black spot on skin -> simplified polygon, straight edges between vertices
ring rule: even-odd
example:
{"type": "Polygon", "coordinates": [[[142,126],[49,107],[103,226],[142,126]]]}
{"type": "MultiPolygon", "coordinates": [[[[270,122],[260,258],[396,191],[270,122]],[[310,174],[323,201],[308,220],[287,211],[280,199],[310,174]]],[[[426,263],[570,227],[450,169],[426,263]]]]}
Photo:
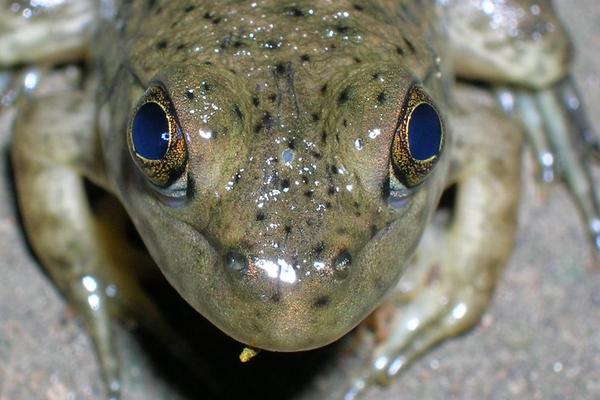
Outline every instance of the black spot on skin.
{"type": "Polygon", "coordinates": [[[404,36],[404,41],[408,48],[411,53],[416,53],[416,49],[413,44],[412,44],[410,40],[409,40],[405,37],[404,36]]]}
{"type": "Polygon", "coordinates": [[[217,17],[213,19],[212,22],[214,25],[218,25],[221,21],[222,19],[221,17],[217,17]]]}
{"type": "Polygon", "coordinates": [[[335,187],[333,186],[329,186],[328,191],[328,195],[332,196],[336,194],[337,192],[335,187]]]}
{"type": "Polygon", "coordinates": [[[168,43],[166,40],[161,40],[156,43],[156,48],[160,50],[164,50],[167,47],[168,43]]]}
{"type": "Polygon", "coordinates": [[[211,84],[205,81],[203,81],[201,85],[203,92],[207,93],[211,91],[212,89],[212,88],[211,84]]]}
{"type": "Polygon", "coordinates": [[[377,97],[377,102],[381,105],[383,105],[386,101],[386,95],[385,91],[383,91],[379,93],[377,97]]]}
{"type": "Polygon", "coordinates": [[[260,105],[260,101],[258,96],[257,95],[253,95],[252,98],[252,104],[256,107],[258,107],[260,105]]]}
{"type": "Polygon", "coordinates": [[[261,122],[267,131],[271,130],[273,120],[271,115],[268,111],[264,111],[263,114],[261,122]]]}
{"type": "Polygon", "coordinates": [[[375,225],[371,225],[370,228],[370,237],[371,239],[377,234],[378,230],[377,226],[375,225]]]}
{"type": "Polygon", "coordinates": [[[274,103],[277,99],[277,95],[278,94],[273,93],[269,94],[268,98],[270,101],[274,103]]]}
{"type": "Polygon", "coordinates": [[[315,300],[313,303],[314,308],[321,308],[325,307],[329,304],[330,300],[330,299],[328,296],[324,295],[315,299],[315,300]]]}
{"type": "Polygon", "coordinates": [[[156,5],[157,1],[155,0],[148,0],[147,6],[149,10],[153,9],[156,5]]]}
{"type": "Polygon", "coordinates": [[[321,137],[321,141],[324,142],[326,142],[327,138],[327,133],[324,131],[322,131],[321,137]]]}
{"type": "Polygon", "coordinates": [[[303,195],[308,198],[312,198],[314,194],[314,191],[312,190],[308,190],[304,192],[303,195]]]}
{"type": "Polygon", "coordinates": [[[240,48],[244,46],[245,45],[242,41],[238,40],[237,40],[233,43],[233,47],[236,48],[240,48]]]}
{"type": "Polygon", "coordinates": [[[325,245],[324,242],[319,242],[313,249],[313,253],[316,255],[320,255],[323,251],[325,249],[325,245]]]}
{"type": "Polygon", "coordinates": [[[311,117],[313,121],[314,122],[315,122],[319,121],[320,117],[318,113],[313,113],[312,112],[311,117]]]}
{"type": "Polygon", "coordinates": [[[185,47],[185,45],[183,44],[179,44],[178,46],[177,44],[176,50],[179,51],[183,50],[185,47]]]}
{"type": "Polygon", "coordinates": [[[307,54],[302,54],[300,58],[301,62],[305,63],[306,62],[310,62],[310,56],[307,54]]]}
{"type": "Polygon", "coordinates": [[[361,59],[357,57],[353,57],[354,62],[358,64],[362,63],[362,60],[361,59]]]}
{"type": "Polygon", "coordinates": [[[270,131],[272,126],[272,118],[271,114],[267,111],[265,111],[262,116],[261,121],[256,124],[254,128],[254,133],[258,133],[262,130],[265,129],[266,131],[270,131]]]}
{"type": "Polygon", "coordinates": [[[244,116],[242,112],[237,104],[234,104],[233,107],[234,112],[239,120],[243,122],[244,116]]]}
{"type": "Polygon", "coordinates": [[[308,177],[304,175],[303,175],[301,179],[304,184],[307,185],[311,182],[310,181],[308,177]]]}
{"type": "Polygon", "coordinates": [[[282,63],[277,63],[276,66],[275,70],[277,74],[283,75],[285,73],[287,69],[286,64],[282,63]]]}
{"type": "Polygon", "coordinates": [[[350,97],[350,89],[351,88],[347,87],[343,89],[338,98],[338,104],[341,105],[347,103],[350,97]]]}
{"type": "Polygon", "coordinates": [[[291,233],[292,228],[288,225],[287,224],[284,228],[284,232],[287,234],[291,233]]]}
{"type": "Polygon", "coordinates": [[[216,13],[213,11],[208,11],[202,16],[206,19],[211,20],[215,17],[216,13]]]}
{"type": "Polygon", "coordinates": [[[336,26],[335,29],[338,33],[345,34],[349,32],[350,29],[351,28],[345,25],[339,25],[341,26],[336,26]]]}
{"type": "Polygon", "coordinates": [[[362,5],[358,4],[354,4],[353,7],[356,10],[360,12],[362,12],[364,9],[362,5]]]}
{"type": "Polygon", "coordinates": [[[330,209],[332,205],[331,202],[327,201],[326,200],[325,205],[326,209],[330,209]]]}
{"type": "Polygon", "coordinates": [[[304,12],[302,10],[295,6],[290,6],[292,7],[286,7],[284,11],[284,13],[286,16],[295,17],[301,17],[305,16],[304,12]]]}
{"type": "Polygon", "coordinates": [[[284,189],[289,189],[290,185],[290,183],[289,179],[283,179],[281,183],[281,188],[284,189]]]}
{"type": "Polygon", "coordinates": [[[279,293],[276,293],[271,296],[271,301],[275,303],[279,303],[281,299],[281,298],[279,293]]]}
{"type": "Polygon", "coordinates": [[[379,80],[381,77],[381,73],[377,72],[372,74],[372,80],[379,80]]]}
{"type": "Polygon", "coordinates": [[[346,127],[348,127],[348,123],[346,119],[344,119],[342,123],[344,127],[348,128],[346,127]]]}
{"type": "Polygon", "coordinates": [[[262,211],[258,211],[256,214],[256,220],[259,221],[263,221],[265,219],[265,215],[262,211]]]}
{"type": "Polygon", "coordinates": [[[327,84],[324,84],[321,88],[320,90],[321,94],[325,94],[326,90],[327,92],[327,86],[328,88],[327,84]]]}
{"type": "Polygon", "coordinates": [[[223,38],[220,43],[219,46],[222,50],[224,50],[228,48],[231,44],[231,36],[226,36],[228,37],[223,38]]]}
{"type": "Polygon", "coordinates": [[[330,167],[330,171],[334,174],[338,174],[338,172],[339,172],[337,167],[335,165],[331,165],[330,167]]]}
{"type": "Polygon", "coordinates": [[[292,150],[294,150],[296,147],[296,143],[294,139],[290,139],[290,141],[288,143],[288,148],[292,150]]]}
{"type": "Polygon", "coordinates": [[[188,13],[194,10],[197,7],[194,5],[189,5],[184,8],[184,13],[188,13]]]}
{"type": "Polygon", "coordinates": [[[322,157],[323,156],[319,153],[315,151],[311,151],[311,153],[310,153],[313,157],[317,159],[321,159],[322,157]]]}
{"type": "Polygon", "coordinates": [[[401,56],[403,56],[405,54],[403,49],[401,47],[397,46],[396,47],[396,53],[400,55],[401,56]]]}
{"type": "Polygon", "coordinates": [[[210,61],[204,61],[203,64],[206,65],[212,65],[214,64],[210,61]]]}
{"type": "Polygon", "coordinates": [[[185,92],[185,96],[190,100],[192,100],[196,97],[195,96],[192,90],[188,90],[185,92]]]}

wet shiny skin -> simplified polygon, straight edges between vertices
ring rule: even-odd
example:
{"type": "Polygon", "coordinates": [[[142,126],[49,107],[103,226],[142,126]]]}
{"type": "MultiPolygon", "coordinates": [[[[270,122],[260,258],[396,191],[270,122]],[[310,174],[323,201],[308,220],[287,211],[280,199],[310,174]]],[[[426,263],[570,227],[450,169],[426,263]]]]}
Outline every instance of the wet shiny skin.
{"type": "MultiPolygon", "coordinates": [[[[151,81],[163,85],[172,102],[185,137],[188,159],[183,176],[187,186],[184,196],[171,196],[168,188],[152,189],[132,163],[122,135],[105,137],[107,159],[123,158],[118,170],[108,170],[147,245],[167,278],[190,304],[228,334],[243,342],[261,348],[283,351],[302,350],[321,346],[341,337],[365,317],[397,281],[438,199],[445,172],[445,156],[425,182],[413,191],[404,207],[395,209],[387,205],[390,148],[408,91],[415,82],[423,82],[439,108],[444,109],[444,80],[435,61],[437,57],[415,34],[416,25],[408,24],[399,30],[379,9],[358,10],[346,3],[285,6],[273,3],[257,6],[247,3],[220,9],[204,6],[185,12],[183,3],[170,2],[143,13],[139,27],[133,23],[127,28],[134,32],[128,70],[121,71],[123,81],[133,73],[136,77],[128,91],[138,93],[151,81]],[[170,16],[183,15],[176,26],[161,23],[170,16]],[[400,55],[397,43],[402,43],[406,54],[400,55]],[[367,28],[370,24],[380,27],[373,33],[367,28]]],[[[111,133],[124,131],[127,117],[115,95],[111,133]]],[[[430,11],[414,5],[414,10],[425,19],[430,11]]]]}

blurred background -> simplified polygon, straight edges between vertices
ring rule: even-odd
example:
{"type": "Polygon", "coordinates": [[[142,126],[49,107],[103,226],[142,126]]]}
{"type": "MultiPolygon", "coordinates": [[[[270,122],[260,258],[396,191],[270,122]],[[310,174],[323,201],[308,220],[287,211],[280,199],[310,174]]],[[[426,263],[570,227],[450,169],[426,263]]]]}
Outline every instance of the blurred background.
{"type": "MultiPolygon", "coordinates": [[[[545,197],[533,182],[530,159],[526,157],[528,170],[523,179],[523,199],[520,210],[520,224],[514,254],[497,289],[493,304],[475,329],[460,337],[446,342],[429,353],[387,388],[374,388],[369,393],[370,399],[585,399],[600,398],[600,269],[594,267],[586,238],[572,202],[562,187],[554,186],[545,197]]],[[[19,227],[10,185],[6,158],[8,141],[7,115],[0,117],[0,400],[24,400],[101,399],[103,392],[93,351],[83,329],[30,254],[19,227]]],[[[558,11],[569,29],[577,50],[574,66],[575,76],[595,126],[600,126],[600,9],[597,0],[555,0],[558,11]]],[[[124,399],[182,399],[146,357],[138,342],[120,328],[117,338],[124,357],[124,399]]],[[[231,375],[233,385],[237,377],[231,375]]]]}

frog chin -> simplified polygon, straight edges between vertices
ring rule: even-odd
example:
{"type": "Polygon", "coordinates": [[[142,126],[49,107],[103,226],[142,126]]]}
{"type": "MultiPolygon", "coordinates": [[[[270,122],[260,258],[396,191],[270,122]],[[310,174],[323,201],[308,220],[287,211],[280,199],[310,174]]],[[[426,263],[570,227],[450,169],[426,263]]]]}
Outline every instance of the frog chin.
{"type": "Polygon", "coordinates": [[[347,333],[365,318],[379,303],[388,290],[396,284],[420,236],[425,215],[422,211],[424,201],[411,202],[401,214],[393,218],[364,242],[348,242],[345,247],[325,250],[320,258],[297,259],[290,255],[301,253],[298,248],[259,255],[223,246],[210,240],[194,226],[181,220],[162,215],[159,207],[154,208],[147,216],[136,221],[153,257],[170,283],[191,306],[229,336],[247,345],[266,350],[288,352],[307,350],[327,345],[347,333]]]}
{"type": "Polygon", "coordinates": [[[311,269],[295,268],[290,259],[250,257],[245,264],[236,265],[235,255],[223,253],[187,224],[176,224],[171,231],[175,241],[185,243],[186,251],[178,254],[171,254],[158,260],[165,276],[186,301],[211,322],[229,336],[247,345],[271,351],[290,352],[307,350],[324,346],[336,340],[351,330],[373,310],[390,287],[394,286],[402,270],[402,264],[391,260],[404,260],[412,249],[417,239],[407,240],[399,246],[396,240],[392,240],[400,228],[399,224],[393,223],[377,233],[376,240],[371,240],[357,249],[338,256],[323,264],[311,265],[311,269]],[[382,250],[393,257],[381,257],[382,250]],[[336,270],[336,262],[344,262],[336,270]]]}

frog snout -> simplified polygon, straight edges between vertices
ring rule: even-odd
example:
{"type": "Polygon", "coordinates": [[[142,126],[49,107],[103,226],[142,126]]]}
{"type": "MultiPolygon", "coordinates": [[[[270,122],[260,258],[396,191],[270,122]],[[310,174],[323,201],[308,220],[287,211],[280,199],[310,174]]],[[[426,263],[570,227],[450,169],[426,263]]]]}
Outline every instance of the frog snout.
{"type": "Polygon", "coordinates": [[[330,276],[339,281],[343,280],[349,275],[352,262],[352,254],[346,249],[341,249],[335,254],[308,260],[303,258],[302,263],[304,265],[299,264],[298,257],[292,257],[290,260],[285,257],[275,257],[273,258],[263,257],[253,254],[246,254],[242,251],[238,250],[232,250],[226,253],[224,264],[228,271],[236,276],[240,280],[256,277],[262,272],[267,279],[278,280],[288,283],[292,283],[302,279],[302,276],[310,276],[312,272],[325,274],[330,276]]]}
{"type": "Polygon", "coordinates": [[[305,252],[298,248],[260,254],[254,249],[245,249],[241,247],[225,252],[221,268],[226,271],[221,293],[229,292],[228,301],[232,302],[229,307],[228,318],[217,325],[231,336],[254,347],[277,351],[299,351],[322,346],[340,337],[353,327],[363,316],[369,304],[356,297],[354,288],[365,280],[360,276],[364,273],[357,261],[359,255],[356,250],[348,248],[325,249],[318,255],[320,249],[310,249],[305,252]]]}

